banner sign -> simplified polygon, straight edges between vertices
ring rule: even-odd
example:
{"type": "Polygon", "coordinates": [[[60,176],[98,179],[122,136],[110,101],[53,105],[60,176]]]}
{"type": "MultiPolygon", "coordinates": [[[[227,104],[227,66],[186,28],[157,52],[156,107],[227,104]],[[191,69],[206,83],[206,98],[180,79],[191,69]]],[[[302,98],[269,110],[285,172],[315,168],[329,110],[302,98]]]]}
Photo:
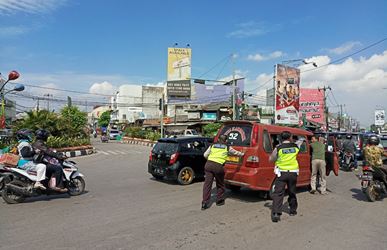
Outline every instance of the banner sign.
{"type": "Polygon", "coordinates": [[[320,124],[323,125],[325,124],[324,113],[325,104],[324,103],[324,91],[322,90],[301,88],[300,91],[300,105],[299,112],[300,112],[299,116],[301,120],[302,114],[305,114],[307,120],[315,122],[320,124]]]}
{"type": "Polygon", "coordinates": [[[378,126],[383,126],[385,123],[385,111],[383,110],[375,110],[375,125],[378,126]]]}
{"type": "Polygon", "coordinates": [[[168,58],[167,81],[184,80],[188,80],[191,76],[191,49],[189,48],[168,48],[168,58]]]}
{"type": "Polygon", "coordinates": [[[283,65],[278,64],[276,65],[275,82],[275,123],[278,124],[299,125],[299,97],[300,71],[299,69],[283,65]]]}
{"type": "Polygon", "coordinates": [[[191,92],[191,85],[190,80],[181,80],[179,81],[167,81],[167,96],[169,97],[173,97],[190,98],[191,92]]]}

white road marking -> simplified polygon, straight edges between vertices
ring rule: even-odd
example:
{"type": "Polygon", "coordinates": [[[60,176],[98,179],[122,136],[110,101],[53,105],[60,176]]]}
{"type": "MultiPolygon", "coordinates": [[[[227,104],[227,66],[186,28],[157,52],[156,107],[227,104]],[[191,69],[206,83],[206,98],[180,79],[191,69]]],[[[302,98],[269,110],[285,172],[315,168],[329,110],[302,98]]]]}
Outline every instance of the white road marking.
{"type": "Polygon", "coordinates": [[[110,150],[106,152],[116,155],[117,155],[119,154],[113,151],[110,151],[110,150]]]}
{"type": "Polygon", "coordinates": [[[104,151],[98,151],[100,150],[96,151],[105,155],[109,155],[110,154],[104,151]]]}

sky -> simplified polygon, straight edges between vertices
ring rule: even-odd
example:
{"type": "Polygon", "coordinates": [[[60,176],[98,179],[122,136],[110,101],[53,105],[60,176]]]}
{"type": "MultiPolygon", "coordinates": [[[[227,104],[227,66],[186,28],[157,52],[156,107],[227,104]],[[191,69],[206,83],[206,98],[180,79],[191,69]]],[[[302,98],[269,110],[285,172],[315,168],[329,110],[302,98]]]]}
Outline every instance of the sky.
{"type": "MultiPolygon", "coordinates": [[[[245,77],[246,90],[263,96],[267,88],[273,87],[271,79],[275,64],[297,59],[304,59],[319,66],[328,65],[308,71],[314,67],[310,64],[301,67],[301,87],[313,88],[330,86],[332,91],[328,93],[327,103],[331,111],[338,112],[338,105],[343,105],[343,111],[357,119],[365,126],[373,123],[375,109],[387,107],[387,40],[363,50],[370,45],[387,38],[387,2],[381,0],[357,1],[284,1],[242,1],[219,0],[173,1],[77,0],[0,0],[0,70],[4,78],[11,69],[19,71],[21,76],[18,82],[26,84],[25,95],[51,95],[55,99],[70,95],[74,98],[107,99],[103,96],[85,94],[89,93],[110,95],[123,84],[159,85],[166,81],[167,49],[177,43],[179,48],[188,45],[192,48],[192,78],[223,79],[230,77],[234,68],[239,76],[245,77]],[[49,88],[72,90],[82,92],[77,94],[55,90],[49,88]],[[37,88],[27,85],[42,86],[37,88]]],[[[17,98],[24,104],[17,109],[22,110],[32,105],[10,94],[10,98],[17,98]]],[[[300,66],[293,62],[290,66],[300,66]]]]}

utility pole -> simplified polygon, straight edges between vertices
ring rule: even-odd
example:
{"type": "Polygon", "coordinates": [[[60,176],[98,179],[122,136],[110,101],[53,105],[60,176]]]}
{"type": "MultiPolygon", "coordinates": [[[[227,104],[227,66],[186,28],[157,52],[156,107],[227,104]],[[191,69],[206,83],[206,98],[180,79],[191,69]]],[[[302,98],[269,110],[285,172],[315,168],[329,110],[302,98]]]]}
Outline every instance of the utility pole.
{"type": "Polygon", "coordinates": [[[340,112],[338,122],[338,129],[340,133],[342,125],[343,110],[343,106],[346,106],[341,104],[339,105],[340,107],[340,112]]]}
{"type": "Polygon", "coordinates": [[[329,122],[328,115],[329,113],[328,108],[326,104],[327,95],[326,94],[326,90],[331,90],[330,86],[325,86],[322,88],[318,88],[319,91],[322,90],[324,91],[324,98],[325,112],[326,128],[327,133],[329,130],[329,122]]]}
{"type": "Polygon", "coordinates": [[[230,55],[232,56],[232,63],[233,79],[232,87],[233,95],[232,94],[233,99],[232,101],[233,107],[232,105],[233,111],[233,120],[236,120],[236,90],[235,73],[235,63],[234,54],[230,55]]]}
{"type": "Polygon", "coordinates": [[[163,97],[159,99],[159,103],[160,117],[160,128],[161,138],[165,137],[164,136],[163,120],[164,112],[164,95],[163,97]]]}

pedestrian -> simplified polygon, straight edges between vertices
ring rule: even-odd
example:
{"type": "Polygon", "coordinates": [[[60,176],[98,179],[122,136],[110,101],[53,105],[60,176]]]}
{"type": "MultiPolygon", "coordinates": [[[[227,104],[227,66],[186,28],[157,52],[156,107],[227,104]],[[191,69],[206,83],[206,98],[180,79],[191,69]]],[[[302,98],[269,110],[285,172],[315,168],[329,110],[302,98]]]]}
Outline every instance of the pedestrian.
{"type": "Polygon", "coordinates": [[[224,195],[225,191],[224,176],[224,164],[226,161],[228,155],[234,155],[242,157],[244,153],[238,151],[227,145],[227,135],[221,135],[218,139],[217,143],[209,147],[204,154],[204,156],[207,160],[205,167],[205,179],[203,187],[203,197],[201,209],[204,210],[209,208],[209,202],[211,197],[211,193],[213,181],[214,177],[216,181],[217,192],[216,205],[221,206],[225,204],[225,200],[224,195]]]}
{"type": "Polygon", "coordinates": [[[326,152],[325,148],[324,139],[323,137],[319,137],[317,141],[316,136],[312,136],[311,141],[313,142],[309,145],[311,146],[312,156],[312,164],[311,185],[311,189],[310,193],[315,194],[317,189],[316,184],[317,175],[319,174],[320,186],[320,191],[322,195],[328,194],[326,190],[326,169],[325,152],[326,152]]]}
{"type": "Polygon", "coordinates": [[[291,140],[291,133],[288,131],[283,131],[280,136],[282,143],[275,148],[270,156],[269,160],[275,163],[274,173],[276,174],[276,178],[274,182],[274,191],[272,195],[273,204],[272,207],[272,212],[271,216],[272,222],[278,222],[282,213],[282,209],[284,196],[285,192],[285,186],[287,186],[289,195],[288,200],[289,205],[290,209],[289,216],[295,216],[297,212],[298,205],[296,195],[296,186],[297,178],[299,170],[299,165],[297,160],[297,156],[299,152],[302,143],[306,139],[302,138],[294,143],[291,140]]]}

